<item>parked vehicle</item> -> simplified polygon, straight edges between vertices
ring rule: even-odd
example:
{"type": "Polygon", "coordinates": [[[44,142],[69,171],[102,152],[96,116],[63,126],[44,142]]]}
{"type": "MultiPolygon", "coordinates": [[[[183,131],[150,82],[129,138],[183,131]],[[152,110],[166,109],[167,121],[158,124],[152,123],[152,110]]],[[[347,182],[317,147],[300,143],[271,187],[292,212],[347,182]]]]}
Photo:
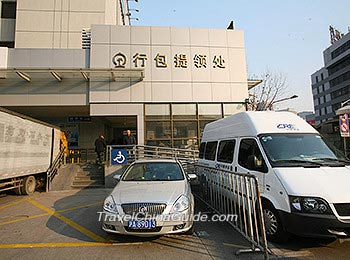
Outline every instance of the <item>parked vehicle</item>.
{"type": "Polygon", "coordinates": [[[60,136],[61,132],[59,128],[10,111],[0,107],[0,192],[13,189],[19,194],[32,194],[38,186],[45,186],[46,182],[46,172],[56,157],[60,152],[60,136]]]}
{"type": "Polygon", "coordinates": [[[256,176],[260,187],[267,235],[268,239],[281,242],[286,241],[290,233],[305,236],[321,237],[350,236],[350,163],[340,152],[329,146],[316,130],[306,122],[295,114],[287,112],[272,112],[244,112],[207,124],[205,127],[200,147],[199,164],[240,173],[252,174],[256,176]]]}
{"type": "Polygon", "coordinates": [[[103,210],[102,229],[110,233],[126,234],[137,236],[150,236],[179,233],[193,233],[194,200],[189,183],[191,179],[195,179],[196,175],[186,175],[180,163],[174,160],[143,160],[135,162],[128,167],[121,177],[120,175],[115,176],[119,181],[115,188],[105,200],[103,210]]]}

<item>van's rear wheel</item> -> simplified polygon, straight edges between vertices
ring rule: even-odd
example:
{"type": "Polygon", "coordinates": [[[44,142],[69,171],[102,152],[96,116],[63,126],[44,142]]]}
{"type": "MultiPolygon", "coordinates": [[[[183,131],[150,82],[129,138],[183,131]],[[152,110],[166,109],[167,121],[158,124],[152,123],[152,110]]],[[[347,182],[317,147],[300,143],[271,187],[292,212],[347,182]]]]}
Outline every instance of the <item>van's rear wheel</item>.
{"type": "Polygon", "coordinates": [[[283,226],[279,215],[276,209],[269,203],[264,203],[263,206],[263,212],[265,225],[266,235],[268,240],[273,242],[282,243],[286,242],[289,238],[289,234],[285,231],[283,226]]]}
{"type": "Polygon", "coordinates": [[[29,177],[25,177],[22,181],[21,194],[26,195],[30,195],[34,193],[35,191],[36,185],[36,181],[34,176],[27,176],[29,177]]]}

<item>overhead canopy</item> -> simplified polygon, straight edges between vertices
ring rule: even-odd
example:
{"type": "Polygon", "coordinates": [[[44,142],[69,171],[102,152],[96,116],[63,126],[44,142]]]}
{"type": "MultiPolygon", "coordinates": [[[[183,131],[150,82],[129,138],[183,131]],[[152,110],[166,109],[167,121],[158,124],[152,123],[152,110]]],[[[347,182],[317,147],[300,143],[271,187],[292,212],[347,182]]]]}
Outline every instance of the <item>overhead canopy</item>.
{"type": "Polygon", "coordinates": [[[32,69],[24,68],[22,69],[14,68],[12,69],[0,69],[0,79],[10,79],[19,77],[28,82],[30,82],[36,79],[55,79],[60,82],[65,78],[76,79],[81,79],[85,81],[92,79],[104,78],[104,79],[108,78],[113,81],[123,81],[127,80],[134,81],[142,81],[144,77],[144,69],[55,69],[51,68],[43,69],[32,69]]]}
{"type": "Polygon", "coordinates": [[[350,105],[346,105],[348,106],[345,106],[337,110],[336,111],[336,115],[349,114],[350,114],[350,105]]]}
{"type": "Polygon", "coordinates": [[[257,79],[248,79],[248,90],[249,90],[260,84],[262,81],[263,80],[257,79]]]}

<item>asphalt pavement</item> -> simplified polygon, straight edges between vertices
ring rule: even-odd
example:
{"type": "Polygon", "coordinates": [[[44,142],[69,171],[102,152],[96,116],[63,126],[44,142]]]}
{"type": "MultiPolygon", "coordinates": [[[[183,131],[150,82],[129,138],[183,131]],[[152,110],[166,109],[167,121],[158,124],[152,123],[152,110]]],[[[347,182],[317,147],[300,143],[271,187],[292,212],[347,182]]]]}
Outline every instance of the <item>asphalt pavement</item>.
{"type": "MultiPolygon", "coordinates": [[[[103,201],[111,189],[85,189],[81,190],[57,191],[46,193],[36,193],[32,196],[2,195],[0,199],[0,259],[98,259],[188,259],[263,259],[263,254],[259,253],[236,254],[240,249],[250,249],[249,243],[227,223],[213,222],[195,222],[195,235],[173,235],[149,238],[139,238],[106,234],[101,228],[97,212],[101,210],[103,201]]],[[[269,244],[273,254],[269,257],[277,259],[283,258],[298,259],[347,259],[350,255],[350,240],[333,239],[326,240],[292,237],[288,243],[284,245],[269,244]]],[[[210,214],[210,210],[197,201],[196,210],[210,214]]]]}

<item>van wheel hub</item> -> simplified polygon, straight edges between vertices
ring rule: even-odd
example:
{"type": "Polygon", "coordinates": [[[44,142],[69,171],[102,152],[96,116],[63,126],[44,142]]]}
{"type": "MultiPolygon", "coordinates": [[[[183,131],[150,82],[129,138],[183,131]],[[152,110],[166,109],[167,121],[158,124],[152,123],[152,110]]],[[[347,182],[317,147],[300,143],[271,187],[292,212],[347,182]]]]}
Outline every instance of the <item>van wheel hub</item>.
{"type": "Polygon", "coordinates": [[[264,209],[264,218],[266,229],[266,233],[269,235],[275,235],[278,230],[278,221],[276,216],[272,211],[268,209],[264,209]]]}

